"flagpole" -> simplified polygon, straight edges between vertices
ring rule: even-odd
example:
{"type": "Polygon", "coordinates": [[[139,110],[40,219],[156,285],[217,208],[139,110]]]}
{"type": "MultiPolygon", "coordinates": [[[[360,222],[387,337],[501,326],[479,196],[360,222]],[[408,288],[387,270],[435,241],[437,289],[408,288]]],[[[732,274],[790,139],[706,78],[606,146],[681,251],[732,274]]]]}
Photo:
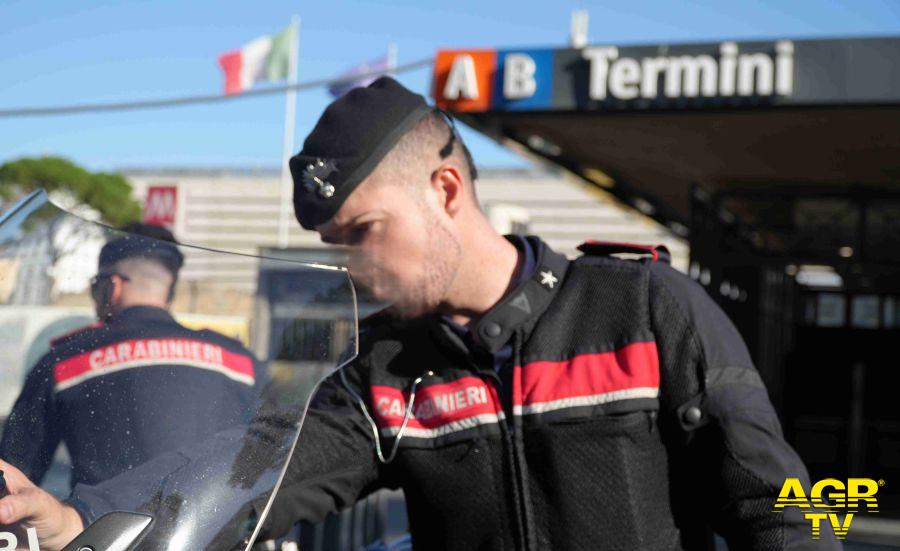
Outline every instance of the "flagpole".
{"type": "Polygon", "coordinates": [[[393,42],[388,44],[386,67],[387,65],[387,74],[392,75],[397,66],[397,44],[393,42]]]}
{"type": "Polygon", "coordinates": [[[288,243],[292,204],[292,180],[289,168],[289,161],[293,153],[296,116],[296,95],[297,73],[299,42],[300,19],[299,15],[294,15],[291,20],[292,33],[289,56],[288,84],[292,86],[286,93],[285,116],[282,163],[281,172],[281,182],[279,210],[278,241],[279,248],[286,248],[288,243]]]}

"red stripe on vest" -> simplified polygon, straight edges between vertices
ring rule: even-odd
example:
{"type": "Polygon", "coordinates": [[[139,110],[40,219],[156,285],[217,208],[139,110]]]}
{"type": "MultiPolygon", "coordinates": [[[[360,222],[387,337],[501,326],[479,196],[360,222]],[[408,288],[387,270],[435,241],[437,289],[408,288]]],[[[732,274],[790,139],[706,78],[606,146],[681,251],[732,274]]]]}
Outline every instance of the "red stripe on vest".
{"type": "Polygon", "coordinates": [[[145,365],[149,363],[162,365],[195,364],[213,369],[218,368],[244,378],[254,379],[253,361],[250,357],[229,351],[218,345],[192,339],[171,338],[143,339],[118,342],[92,350],[57,363],[54,367],[55,384],[60,385],[91,374],[102,375],[104,371],[113,371],[136,364],[145,365]]]}
{"type": "Polygon", "coordinates": [[[574,398],[602,395],[619,391],[628,391],[634,389],[658,389],[660,380],[658,353],[656,343],[651,341],[630,344],[614,351],[579,355],[564,361],[537,361],[515,368],[513,395],[514,405],[523,406],[574,398]]]}
{"type": "MultiPolygon", "coordinates": [[[[496,415],[500,412],[500,407],[491,390],[479,377],[464,377],[454,381],[442,384],[417,387],[413,408],[408,424],[409,428],[433,428],[479,415],[489,414],[496,415]]],[[[388,386],[372,385],[371,390],[375,414],[381,425],[398,427],[402,424],[410,393],[388,386]]]]}

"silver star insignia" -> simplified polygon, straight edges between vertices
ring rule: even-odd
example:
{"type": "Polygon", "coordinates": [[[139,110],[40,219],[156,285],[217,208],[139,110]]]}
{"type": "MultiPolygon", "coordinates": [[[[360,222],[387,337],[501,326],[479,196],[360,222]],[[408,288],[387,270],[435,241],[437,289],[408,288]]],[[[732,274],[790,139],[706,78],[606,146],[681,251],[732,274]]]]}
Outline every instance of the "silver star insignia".
{"type": "Polygon", "coordinates": [[[541,278],[541,285],[545,285],[552,289],[558,281],[558,279],[550,270],[540,272],[541,278]]]}

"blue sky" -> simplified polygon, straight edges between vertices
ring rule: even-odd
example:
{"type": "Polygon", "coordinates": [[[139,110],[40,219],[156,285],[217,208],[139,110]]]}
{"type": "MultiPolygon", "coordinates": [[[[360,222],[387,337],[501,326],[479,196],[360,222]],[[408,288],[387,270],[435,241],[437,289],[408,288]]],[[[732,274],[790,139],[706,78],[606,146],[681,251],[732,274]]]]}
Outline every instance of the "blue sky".
{"type": "MultiPolygon", "coordinates": [[[[261,35],[273,33],[287,25],[293,13],[301,17],[299,79],[303,81],[334,76],[353,65],[381,55],[391,41],[398,45],[400,64],[434,56],[436,49],[452,47],[565,47],[572,9],[588,9],[590,16],[590,42],[614,44],[756,39],[900,35],[900,1],[849,0],[844,2],[813,1],[631,0],[596,2],[566,0],[476,1],[465,0],[321,1],[312,2],[136,1],[132,2],[0,0],[0,109],[102,101],[117,101],[215,93],[223,86],[216,56],[261,35]]],[[[216,104],[153,110],[0,120],[0,162],[23,156],[61,154],[93,169],[170,166],[215,167],[276,167],[280,163],[283,131],[284,97],[272,96],[216,104]]],[[[297,149],[330,99],[324,87],[299,93],[296,138],[297,149]]],[[[486,166],[524,166],[520,158],[471,131],[463,130],[478,162],[486,166]]],[[[406,85],[424,94],[429,88],[431,70],[423,69],[400,76],[406,85]]]]}

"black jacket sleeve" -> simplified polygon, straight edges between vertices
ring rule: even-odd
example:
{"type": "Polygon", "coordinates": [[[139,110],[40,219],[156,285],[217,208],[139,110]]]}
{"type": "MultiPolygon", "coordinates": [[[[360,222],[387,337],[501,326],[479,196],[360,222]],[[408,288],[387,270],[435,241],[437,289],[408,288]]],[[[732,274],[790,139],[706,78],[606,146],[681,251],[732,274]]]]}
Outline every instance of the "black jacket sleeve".
{"type": "Polygon", "coordinates": [[[3,435],[0,441],[0,457],[17,467],[31,480],[39,484],[52,462],[55,451],[61,439],[59,423],[56,418],[53,396],[53,383],[52,362],[49,356],[45,356],[32,368],[27,377],[23,388],[3,428],[3,435]]]}
{"type": "Polygon", "coordinates": [[[795,507],[784,513],[773,512],[775,500],[786,478],[797,477],[809,488],[808,474],[800,458],[784,439],[780,423],[764,385],[736,328],[703,288],[663,263],[652,263],[650,269],[650,314],[660,353],[662,409],[675,436],[669,444],[676,473],[673,477],[675,500],[684,495],[681,505],[684,514],[704,514],[712,528],[726,539],[730,549],[839,549],[841,545],[828,538],[824,529],[822,541],[812,542],[810,524],[795,507]]]}
{"type": "MultiPolygon", "coordinates": [[[[276,537],[285,533],[298,521],[319,522],[328,514],[338,512],[352,505],[359,499],[382,486],[379,465],[375,451],[373,429],[365,417],[356,397],[365,396],[361,382],[361,368],[358,363],[353,363],[324,380],[311,401],[282,485],[276,496],[266,520],[262,534],[263,539],[276,537]]],[[[258,503],[253,505],[260,514],[265,503],[258,503]]]]}

